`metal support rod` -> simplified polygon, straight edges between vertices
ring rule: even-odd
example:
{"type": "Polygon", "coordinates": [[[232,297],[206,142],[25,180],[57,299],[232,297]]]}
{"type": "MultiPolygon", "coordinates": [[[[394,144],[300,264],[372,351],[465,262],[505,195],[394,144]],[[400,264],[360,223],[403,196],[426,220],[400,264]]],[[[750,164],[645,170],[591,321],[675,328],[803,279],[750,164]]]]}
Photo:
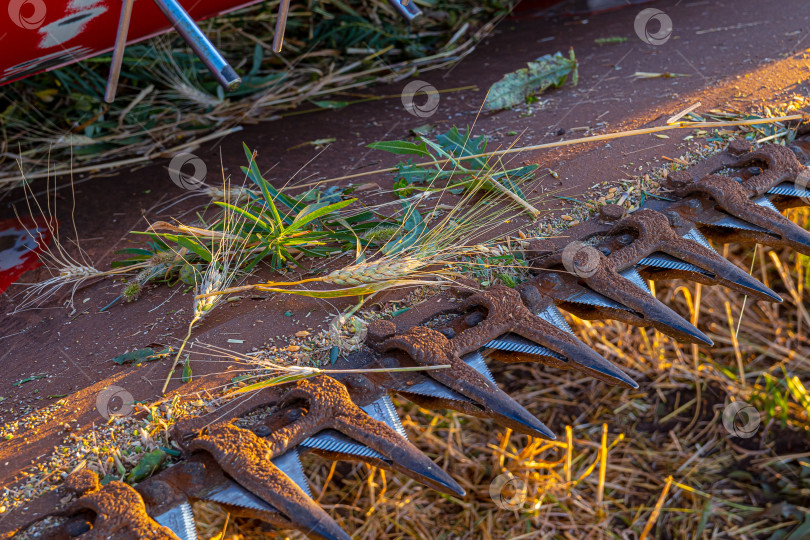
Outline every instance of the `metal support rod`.
{"type": "Polygon", "coordinates": [[[153,0],[179,33],[212,73],[220,85],[228,91],[236,90],[241,84],[241,79],[235,71],[222,56],[219,52],[177,0],[153,0]]]}
{"type": "Polygon", "coordinates": [[[416,5],[414,0],[389,0],[389,2],[399,14],[409,22],[411,22],[421,17],[423,13],[416,5]]]}
{"type": "Polygon", "coordinates": [[[282,49],[290,4],[290,0],[281,0],[278,13],[274,36],[273,47],[273,52],[280,53],[282,49]]]}
{"type": "Polygon", "coordinates": [[[105,101],[108,103],[113,103],[115,99],[128,35],[134,0],[122,0],[122,6],[117,33],[105,94],[105,101]]]}

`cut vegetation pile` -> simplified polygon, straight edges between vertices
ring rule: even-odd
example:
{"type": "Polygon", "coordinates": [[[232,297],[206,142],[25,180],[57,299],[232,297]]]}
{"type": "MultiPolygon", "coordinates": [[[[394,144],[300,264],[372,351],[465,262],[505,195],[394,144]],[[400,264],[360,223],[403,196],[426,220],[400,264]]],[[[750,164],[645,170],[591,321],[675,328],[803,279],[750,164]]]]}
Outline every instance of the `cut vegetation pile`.
{"type": "Polygon", "coordinates": [[[193,53],[175,33],[126,48],[124,68],[117,100],[110,106],[103,101],[110,56],[102,56],[0,88],[0,128],[4,134],[0,152],[0,189],[13,187],[22,181],[20,166],[28,180],[46,176],[48,170],[62,172],[148,162],[159,157],[170,157],[201,142],[206,137],[230,133],[243,123],[276,119],[299,107],[315,110],[344,107],[355,101],[378,99],[361,92],[372,84],[402,80],[416,73],[443,67],[464,58],[510,8],[509,0],[480,3],[467,0],[443,0],[435,3],[417,2],[425,15],[408,26],[385,0],[359,0],[350,4],[329,0],[295,7],[289,15],[284,52],[276,56],[271,48],[279,1],[273,0],[204,22],[202,27],[244,78],[239,91],[225,95],[193,53]]]}

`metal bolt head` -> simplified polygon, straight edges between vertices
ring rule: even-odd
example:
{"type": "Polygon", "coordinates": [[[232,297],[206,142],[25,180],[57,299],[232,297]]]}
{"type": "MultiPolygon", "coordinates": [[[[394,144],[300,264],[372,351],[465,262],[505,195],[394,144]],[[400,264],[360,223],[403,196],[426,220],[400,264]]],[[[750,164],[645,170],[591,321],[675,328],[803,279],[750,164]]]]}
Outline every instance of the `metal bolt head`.
{"type": "Polygon", "coordinates": [[[671,210],[665,213],[671,227],[679,227],[683,225],[683,219],[675,210],[671,210]]]}
{"type": "Polygon", "coordinates": [[[744,154],[750,152],[752,148],[751,144],[747,141],[739,139],[731,140],[728,146],[728,152],[735,156],[744,154]]]}
{"type": "Polygon", "coordinates": [[[539,309],[542,304],[544,299],[536,287],[530,284],[525,283],[518,286],[517,289],[524,304],[532,310],[539,309]]]}
{"type": "Polygon", "coordinates": [[[477,325],[484,320],[484,315],[478,311],[474,311],[465,318],[465,322],[468,326],[472,327],[477,325]]]}
{"type": "Polygon", "coordinates": [[[671,188],[676,189],[682,188],[687,186],[695,182],[695,178],[689,172],[685,171],[675,171],[669,173],[667,177],[667,183],[671,188]]]}
{"type": "Polygon", "coordinates": [[[562,284],[562,280],[559,275],[555,272],[545,272],[540,278],[544,284],[548,285],[554,288],[562,284]]]}
{"type": "Polygon", "coordinates": [[[376,388],[375,386],[366,376],[357,374],[349,374],[338,380],[345,385],[349,389],[352,394],[369,393],[373,393],[376,388]]]}
{"type": "Polygon", "coordinates": [[[443,328],[438,331],[442,334],[448,339],[452,339],[454,338],[456,334],[454,330],[450,328],[443,328]]]}
{"type": "Polygon", "coordinates": [[[700,207],[701,205],[700,201],[696,199],[692,198],[693,199],[688,199],[686,202],[687,207],[691,208],[692,209],[696,209],[700,207]]]}
{"type": "Polygon", "coordinates": [[[615,222],[625,217],[626,213],[626,209],[621,206],[613,204],[607,204],[600,209],[600,220],[607,222],[615,222]]]}
{"type": "Polygon", "coordinates": [[[260,424],[253,429],[254,434],[260,437],[267,437],[272,433],[272,429],[268,426],[264,424],[260,424]]]}
{"type": "Polygon", "coordinates": [[[383,356],[378,362],[381,367],[390,369],[400,367],[399,361],[395,358],[391,356],[383,356]]]}
{"type": "Polygon", "coordinates": [[[386,339],[394,336],[396,332],[396,327],[394,323],[390,321],[378,320],[369,324],[367,334],[367,340],[371,343],[380,343],[386,339]]]}
{"type": "Polygon", "coordinates": [[[634,239],[632,235],[628,233],[627,233],[620,236],[619,236],[617,240],[619,244],[626,246],[632,243],[634,239]]]}

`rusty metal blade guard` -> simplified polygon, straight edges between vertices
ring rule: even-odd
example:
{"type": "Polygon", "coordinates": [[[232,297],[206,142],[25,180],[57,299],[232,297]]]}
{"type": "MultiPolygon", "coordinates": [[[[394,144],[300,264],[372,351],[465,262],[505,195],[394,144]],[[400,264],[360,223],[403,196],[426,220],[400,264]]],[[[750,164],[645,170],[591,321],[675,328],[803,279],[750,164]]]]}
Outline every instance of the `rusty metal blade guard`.
{"type": "Polygon", "coordinates": [[[719,242],[756,243],[810,253],[810,234],[783,216],[781,210],[806,204],[810,195],[806,185],[810,174],[791,149],[771,144],[753,151],[746,142],[733,141],[727,150],[690,169],[671,173],[667,181],[672,200],[650,200],[631,215],[615,204],[603,207],[597,216],[568,230],[567,238],[538,239],[530,247],[533,277],[514,289],[498,285],[485,290],[462,289],[445,292],[459,299],[453,311],[417,308],[416,324],[379,320],[370,325],[363,349],[335,362],[333,370],[450,365],[451,369],[409,372],[336,373],[265,389],[249,400],[230,403],[207,416],[182,421],[173,428],[172,439],[185,451],[181,461],[132,488],[116,481],[100,488],[94,474],[84,470],[70,477],[59,490],[75,498],[54,511],[55,523],[42,538],[178,538],[176,532],[154,520],[195,500],[215,500],[227,506],[232,515],[264,521],[278,527],[299,529],[312,538],[349,539],[339,525],[271,461],[295,448],[331,459],[356,459],[398,472],[452,496],[464,496],[464,489],[391,426],[370,416],[362,408],[394,392],[427,408],[448,408],[483,418],[530,436],[554,438],[552,431],[498,387],[484,364],[482,354],[503,362],[534,362],[558,369],[575,370],[615,386],[638,387],[629,375],[578,340],[569,330],[557,307],[586,319],[613,319],[633,325],[651,326],[681,341],[711,343],[711,339],[651,295],[643,278],[655,280],[683,279],[709,285],[722,285],[764,301],[782,301],[776,293],[719,255],[703,235],[719,242]],[[341,451],[339,446],[317,448],[304,442],[327,430],[368,449],[362,456],[341,451]],[[239,494],[216,498],[213,492],[239,494]]]}

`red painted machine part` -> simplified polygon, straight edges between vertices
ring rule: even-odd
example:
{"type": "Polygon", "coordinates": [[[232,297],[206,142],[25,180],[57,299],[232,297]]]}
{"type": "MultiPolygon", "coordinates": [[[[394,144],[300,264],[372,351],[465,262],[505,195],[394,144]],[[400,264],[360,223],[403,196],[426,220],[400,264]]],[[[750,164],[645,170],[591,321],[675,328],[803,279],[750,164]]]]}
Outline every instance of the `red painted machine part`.
{"type": "MultiPolygon", "coordinates": [[[[110,51],[114,45],[123,0],[7,0],[8,6],[5,13],[0,9],[0,85],[110,51]]],[[[152,0],[135,0],[128,38],[128,43],[140,41],[170,30],[172,26],[152,0]]],[[[200,20],[256,3],[262,0],[180,0],[181,4],[195,20],[200,20]]]]}
{"type": "Polygon", "coordinates": [[[4,292],[24,272],[38,268],[41,264],[39,256],[52,239],[52,229],[57,226],[56,220],[48,220],[41,216],[36,218],[24,217],[0,221],[0,293],[4,292]]]}

